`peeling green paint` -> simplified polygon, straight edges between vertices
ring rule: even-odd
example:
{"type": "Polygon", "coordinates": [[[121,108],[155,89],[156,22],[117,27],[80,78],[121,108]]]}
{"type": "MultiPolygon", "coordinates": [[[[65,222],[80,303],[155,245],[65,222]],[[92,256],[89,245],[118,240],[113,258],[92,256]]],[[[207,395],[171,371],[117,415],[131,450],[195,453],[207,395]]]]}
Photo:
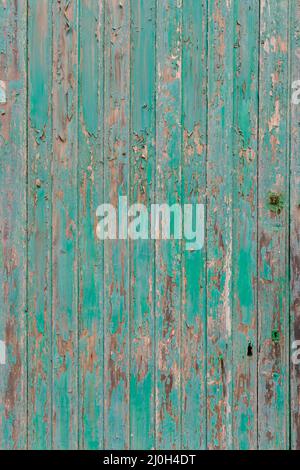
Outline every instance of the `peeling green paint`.
{"type": "Polygon", "coordinates": [[[299,77],[300,0],[122,0],[7,0],[0,3],[0,342],[5,345],[5,363],[0,363],[0,448],[25,449],[141,449],[300,449],[300,372],[289,359],[290,343],[300,339],[300,164],[300,107],[290,104],[291,82],[299,77]],[[98,241],[95,235],[97,205],[114,201],[126,194],[130,202],[205,203],[206,243],[201,251],[185,251],[180,241],[98,241]]]}

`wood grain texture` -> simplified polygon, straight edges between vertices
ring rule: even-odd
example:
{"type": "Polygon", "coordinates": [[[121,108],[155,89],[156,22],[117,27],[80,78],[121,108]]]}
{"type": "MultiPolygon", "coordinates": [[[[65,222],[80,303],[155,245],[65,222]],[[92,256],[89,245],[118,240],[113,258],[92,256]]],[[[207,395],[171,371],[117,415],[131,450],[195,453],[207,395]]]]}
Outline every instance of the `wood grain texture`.
{"type": "Polygon", "coordinates": [[[207,448],[228,449],[232,448],[232,295],[232,223],[233,201],[233,139],[232,126],[233,104],[233,48],[226,45],[233,43],[233,2],[224,2],[217,0],[209,2],[208,19],[208,79],[207,96],[208,100],[207,167],[207,323],[207,448]]]}
{"type": "MultiPolygon", "coordinates": [[[[184,203],[194,204],[199,203],[206,204],[206,167],[207,145],[207,114],[206,99],[207,77],[207,53],[206,49],[207,35],[207,6],[205,1],[196,2],[189,0],[183,3],[182,72],[182,123],[183,129],[182,158],[183,162],[182,175],[182,196],[184,203]]],[[[187,250],[183,245],[182,270],[182,407],[182,448],[206,448],[206,441],[206,331],[206,247],[199,250],[187,250]]]]}
{"type": "Polygon", "coordinates": [[[292,362],[296,341],[300,341],[300,170],[299,147],[300,106],[290,101],[300,75],[300,0],[0,0],[0,339],[6,358],[0,357],[0,448],[31,449],[273,449],[300,448],[300,365],[292,362]],[[97,209],[101,203],[112,203],[117,210],[120,196],[127,196],[129,204],[150,204],[204,203],[205,243],[201,250],[187,249],[186,240],[139,239],[97,240],[97,209]]]}
{"type": "Polygon", "coordinates": [[[234,104],[233,129],[234,151],[233,226],[233,300],[233,382],[234,386],[233,399],[233,447],[240,449],[255,449],[257,444],[257,361],[258,355],[257,332],[257,172],[258,158],[257,154],[258,146],[257,140],[258,134],[258,68],[259,46],[259,4],[250,0],[242,3],[236,1],[234,15],[234,104]]]}
{"type": "MultiPolygon", "coordinates": [[[[156,316],[156,448],[181,448],[181,304],[181,250],[181,240],[156,240],[156,296],[155,300],[156,316]]],[[[155,200],[157,204],[166,203],[170,205],[182,202],[181,186],[182,182],[181,139],[182,51],[182,14],[181,3],[175,0],[157,3],[157,82],[156,101],[157,105],[156,124],[156,157],[155,200]]]]}
{"type": "MultiPolygon", "coordinates": [[[[129,240],[105,240],[104,277],[105,326],[104,335],[105,339],[104,358],[105,373],[104,378],[104,447],[120,449],[129,447],[129,298],[129,240]]],[[[104,90],[105,112],[104,146],[104,200],[110,202],[117,210],[120,196],[129,196],[129,190],[130,130],[130,0],[121,1],[115,0],[105,0],[105,81],[104,90]]]]}
{"type": "Polygon", "coordinates": [[[0,46],[0,76],[2,92],[0,107],[0,230],[1,237],[0,260],[0,282],[1,286],[0,301],[1,310],[0,323],[0,337],[5,342],[6,356],[6,364],[1,366],[0,377],[0,447],[7,449],[25,449],[27,442],[27,342],[26,331],[27,327],[26,314],[26,246],[27,234],[26,197],[27,149],[26,113],[27,109],[26,43],[27,1],[0,2],[0,20],[2,35],[0,46]]]}
{"type": "Polygon", "coordinates": [[[52,327],[51,323],[52,281],[51,247],[52,219],[51,207],[52,191],[51,169],[52,155],[52,15],[50,3],[46,0],[33,0],[28,2],[28,48],[30,52],[28,56],[28,210],[28,394],[28,447],[36,449],[50,449],[52,444],[52,392],[51,387],[52,377],[52,327]]]}
{"type": "MultiPolygon", "coordinates": [[[[290,340],[291,354],[295,354],[296,350],[293,346],[294,341],[300,341],[300,160],[299,156],[300,140],[300,109],[299,105],[291,103],[290,130],[290,262],[291,294],[290,298],[291,320],[291,335],[290,340]]],[[[290,3],[290,63],[291,67],[290,72],[290,83],[300,79],[300,0],[290,3]]],[[[291,373],[291,448],[300,450],[300,366],[290,361],[291,373]]],[[[289,90],[291,94],[296,90],[293,88],[289,90]]],[[[295,358],[299,359],[298,353],[295,358]]]]}
{"type": "Polygon", "coordinates": [[[77,181],[78,159],[78,144],[77,140],[78,122],[78,2],[74,0],[63,0],[53,3],[53,160],[52,171],[53,183],[52,206],[52,245],[53,329],[53,446],[57,449],[76,449],[78,445],[78,240],[78,190],[77,181]]]}
{"type": "MultiPolygon", "coordinates": [[[[131,447],[139,449],[152,449],[155,444],[155,344],[154,331],[155,321],[154,317],[155,305],[155,280],[154,276],[155,258],[154,241],[140,239],[130,243],[130,311],[131,315],[130,340],[130,431],[131,447]]],[[[154,202],[155,190],[155,115],[156,53],[155,47],[156,31],[156,0],[131,0],[131,7],[132,24],[131,29],[131,138],[130,203],[143,204],[147,206],[154,202]]]]}
{"type": "Polygon", "coordinates": [[[258,394],[258,444],[260,449],[287,448],[289,441],[289,427],[288,422],[289,410],[289,360],[288,353],[289,347],[287,339],[289,334],[288,295],[288,262],[287,258],[289,198],[288,199],[287,118],[288,95],[286,85],[288,81],[288,0],[273,1],[261,2],[260,21],[260,38],[259,135],[258,202],[258,328],[259,353],[258,394]]]}
{"type": "Polygon", "coordinates": [[[104,80],[104,57],[103,52],[104,30],[104,6],[102,2],[92,2],[87,0],[80,3],[79,16],[79,98],[78,102],[79,110],[78,156],[79,160],[79,172],[78,177],[79,191],[78,196],[79,258],[78,262],[79,290],[79,439],[79,448],[98,449],[103,446],[103,355],[104,340],[103,319],[104,300],[103,295],[104,286],[103,281],[103,263],[104,255],[103,248],[99,243],[95,243],[95,232],[96,222],[95,217],[97,206],[103,202],[104,179],[103,148],[104,96],[103,90],[104,80]]]}

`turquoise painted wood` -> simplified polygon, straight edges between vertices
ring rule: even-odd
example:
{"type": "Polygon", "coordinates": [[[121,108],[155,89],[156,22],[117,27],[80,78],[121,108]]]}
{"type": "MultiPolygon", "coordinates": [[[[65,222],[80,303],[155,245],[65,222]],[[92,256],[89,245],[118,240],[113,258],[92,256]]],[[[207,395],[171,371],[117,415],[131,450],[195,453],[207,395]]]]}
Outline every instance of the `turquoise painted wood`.
{"type": "Polygon", "coordinates": [[[53,126],[52,141],[53,145],[52,174],[52,326],[52,358],[53,362],[52,381],[52,412],[53,426],[52,444],[55,449],[78,448],[78,287],[78,133],[78,0],[64,0],[59,2],[52,2],[53,26],[53,88],[52,92],[53,126]]]}
{"type": "Polygon", "coordinates": [[[79,372],[79,448],[97,449],[103,445],[103,404],[104,395],[103,380],[104,362],[103,358],[104,338],[104,320],[103,315],[99,315],[99,311],[103,312],[104,302],[104,271],[103,267],[104,251],[94,240],[94,229],[96,208],[103,200],[104,182],[103,178],[104,172],[103,158],[104,150],[103,142],[104,108],[104,59],[103,55],[104,33],[104,5],[100,2],[93,2],[86,0],[79,3],[79,51],[78,66],[79,70],[78,103],[79,124],[78,137],[78,221],[79,228],[78,245],[78,284],[79,372]]]}
{"type": "MultiPolygon", "coordinates": [[[[300,160],[299,156],[300,140],[300,110],[299,106],[293,106],[291,110],[290,119],[290,201],[290,257],[289,261],[291,285],[290,300],[291,317],[290,330],[290,346],[293,353],[294,351],[292,347],[294,341],[300,341],[300,236],[300,160]]],[[[290,56],[290,81],[293,82],[299,79],[300,71],[300,63],[299,59],[300,55],[300,1],[293,2],[290,6],[289,52],[290,56]]],[[[299,407],[300,399],[300,368],[292,363],[290,364],[291,384],[291,449],[300,449],[300,411],[299,407]]]]}
{"type": "MultiPolygon", "coordinates": [[[[183,2],[182,71],[182,160],[183,164],[182,173],[182,197],[185,203],[206,203],[206,191],[207,131],[207,99],[206,95],[207,81],[207,7],[206,2],[196,2],[190,0],[183,2]]],[[[182,448],[191,449],[206,448],[206,333],[206,251],[206,245],[201,251],[183,251],[182,256],[182,330],[181,334],[182,350],[182,448]]]]}
{"type": "Polygon", "coordinates": [[[292,102],[293,83],[300,79],[300,0],[0,0],[0,341],[5,342],[5,357],[0,356],[0,449],[300,449],[300,365],[291,362],[296,342],[300,340],[300,106],[292,102]],[[129,204],[204,203],[205,241],[202,250],[186,250],[185,240],[97,240],[97,207],[104,202],[118,206],[118,196],[127,196],[129,204]]]}
{"type": "Polygon", "coordinates": [[[242,3],[236,1],[234,15],[234,93],[233,116],[233,162],[234,166],[233,177],[233,221],[232,302],[233,328],[232,335],[234,364],[233,369],[233,428],[237,430],[233,437],[233,447],[239,449],[255,448],[257,441],[257,360],[258,349],[257,338],[257,209],[258,131],[259,120],[258,99],[258,90],[259,27],[259,3],[250,0],[242,3]]]}
{"type": "MultiPolygon", "coordinates": [[[[182,320],[181,315],[182,304],[181,300],[182,284],[182,248],[179,240],[171,240],[167,243],[162,240],[156,240],[155,253],[155,300],[156,388],[156,448],[181,448],[182,425],[181,420],[181,391],[182,385],[181,362],[182,358],[181,339],[182,320]]],[[[157,32],[156,45],[157,49],[156,128],[156,165],[155,188],[155,202],[173,204],[182,202],[182,157],[181,153],[182,135],[181,121],[182,79],[182,12],[181,3],[175,0],[157,3],[157,32]]]]}
{"type": "Polygon", "coordinates": [[[52,261],[51,257],[52,237],[52,206],[51,202],[52,188],[51,168],[52,154],[52,63],[49,59],[52,55],[52,38],[53,30],[52,25],[51,4],[46,0],[34,0],[28,3],[28,184],[27,190],[28,212],[28,253],[33,254],[28,257],[28,377],[28,394],[32,397],[28,402],[28,446],[39,449],[50,449],[52,444],[52,391],[51,387],[52,373],[52,314],[51,310],[52,288],[52,261]],[[43,18],[41,24],[37,18],[43,18]],[[35,53],[30,52],[36,48],[35,53]]]}
{"type": "MultiPolygon", "coordinates": [[[[130,242],[130,299],[131,304],[130,341],[130,443],[131,448],[152,449],[155,445],[155,316],[155,241],[139,240],[139,243],[130,242]]],[[[155,202],[155,170],[156,78],[156,2],[152,0],[133,0],[131,5],[131,122],[130,147],[131,151],[130,180],[130,203],[136,203],[148,205],[155,202]]]]}
{"type": "MultiPolygon", "coordinates": [[[[129,283],[129,241],[124,239],[104,241],[104,309],[102,313],[104,317],[104,375],[103,379],[104,395],[104,448],[122,449],[128,448],[130,440],[129,425],[129,368],[130,340],[129,283]]],[[[130,170],[130,41],[130,29],[131,9],[129,0],[121,1],[114,0],[104,2],[105,13],[104,50],[104,202],[109,202],[117,208],[119,196],[129,196],[130,170]]]]}
{"type": "Polygon", "coordinates": [[[207,274],[207,389],[207,448],[212,449],[232,448],[233,431],[232,426],[233,396],[232,351],[232,303],[233,207],[233,131],[232,123],[233,111],[233,47],[227,47],[230,40],[233,46],[234,2],[210,1],[208,11],[208,74],[207,97],[208,114],[207,143],[207,183],[206,187],[207,203],[207,260],[206,264],[207,274]]]}
{"type": "Polygon", "coordinates": [[[26,25],[27,21],[27,13],[26,2],[0,2],[1,41],[0,46],[0,69],[1,91],[0,116],[0,179],[1,185],[0,222],[1,244],[0,267],[1,295],[0,335],[6,346],[6,366],[1,366],[0,383],[0,439],[1,447],[8,449],[25,448],[27,441],[27,330],[27,305],[26,294],[28,282],[27,271],[27,205],[26,201],[27,163],[27,84],[26,73],[27,51],[26,43],[27,37],[26,25]]]}
{"type": "Polygon", "coordinates": [[[289,328],[288,259],[288,218],[289,200],[288,167],[289,138],[288,123],[288,40],[289,20],[287,0],[261,2],[260,19],[260,44],[259,107],[258,194],[258,340],[259,347],[258,364],[258,445],[260,449],[286,448],[289,444],[289,381],[288,377],[289,363],[289,342],[287,341],[289,328]]]}

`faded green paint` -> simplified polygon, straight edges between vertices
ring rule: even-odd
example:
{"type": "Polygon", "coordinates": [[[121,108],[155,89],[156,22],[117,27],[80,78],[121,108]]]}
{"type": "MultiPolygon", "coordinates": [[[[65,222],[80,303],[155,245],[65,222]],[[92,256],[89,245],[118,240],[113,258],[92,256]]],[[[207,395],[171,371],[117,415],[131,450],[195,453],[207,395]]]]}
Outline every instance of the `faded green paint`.
{"type": "Polygon", "coordinates": [[[288,198],[288,111],[288,49],[289,9],[288,0],[271,0],[267,2],[261,2],[260,17],[259,110],[258,216],[258,342],[259,346],[258,369],[258,449],[269,449],[286,448],[289,444],[289,401],[288,356],[289,348],[288,339],[289,335],[288,266],[288,206],[286,202],[288,198]],[[273,330],[278,330],[278,341],[273,341],[273,330]]]}
{"type": "MultiPolygon", "coordinates": [[[[291,311],[290,340],[291,349],[293,341],[300,340],[300,160],[299,156],[300,140],[300,106],[292,106],[290,120],[290,228],[290,274],[291,284],[290,307],[291,311]]],[[[299,79],[300,73],[300,1],[291,2],[290,9],[290,46],[289,50],[290,56],[290,81],[292,82],[299,79]]],[[[291,449],[300,449],[300,384],[300,367],[296,365],[290,364],[291,378],[290,384],[291,398],[291,449]]]]}
{"type": "Polygon", "coordinates": [[[234,179],[233,198],[233,257],[232,261],[233,291],[232,295],[233,299],[232,309],[233,321],[232,341],[233,345],[233,430],[233,447],[239,449],[255,448],[257,441],[257,262],[257,197],[258,101],[258,72],[259,42],[259,3],[247,0],[243,2],[235,2],[234,21],[234,69],[233,150],[234,166],[233,175],[234,179]],[[251,345],[251,356],[247,349],[251,345]]]}
{"type": "Polygon", "coordinates": [[[217,1],[209,1],[208,18],[208,80],[207,93],[208,107],[207,152],[207,283],[207,436],[207,448],[212,449],[232,448],[233,431],[232,426],[233,391],[232,382],[232,267],[233,165],[233,131],[232,127],[233,105],[233,47],[228,47],[228,43],[233,43],[234,11],[234,2],[217,1]]]}
{"type": "Polygon", "coordinates": [[[26,391],[27,385],[26,310],[26,245],[27,231],[26,210],[26,130],[27,126],[26,113],[26,22],[27,18],[26,2],[0,2],[1,41],[0,46],[0,80],[5,84],[5,103],[0,104],[0,230],[1,237],[0,278],[1,287],[0,294],[0,337],[6,344],[6,366],[0,366],[0,446],[6,449],[25,448],[27,439],[27,402],[26,391]]]}
{"type": "Polygon", "coordinates": [[[53,447],[57,449],[75,449],[78,445],[78,240],[78,183],[77,179],[78,165],[78,147],[77,143],[78,119],[78,0],[63,0],[59,2],[53,2],[53,94],[52,98],[53,114],[52,207],[52,331],[53,339],[52,343],[53,369],[52,387],[53,433],[52,439],[53,447]]]}
{"type": "Polygon", "coordinates": [[[300,0],[0,0],[0,340],[6,343],[6,365],[0,365],[0,448],[41,449],[155,448],[266,449],[300,448],[300,373],[289,357],[294,339],[300,340],[300,211],[299,106],[291,104],[292,82],[300,79],[300,0]],[[127,195],[130,202],[206,203],[206,240],[202,251],[187,251],[180,241],[98,241],[95,234],[97,206],[103,202],[118,203],[118,195],[127,195]]]}
{"type": "MultiPolygon", "coordinates": [[[[104,446],[108,448],[121,449],[129,447],[129,331],[130,326],[129,315],[129,240],[106,240],[104,244],[104,340],[104,446]]],[[[105,8],[104,89],[104,201],[112,203],[114,207],[118,207],[118,197],[122,195],[129,195],[130,130],[130,0],[113,0],[104,2],[105,8]]]]}
{"type": "MultiPolygon", "coordinates": [[[[181,448],[181,443],[181,352],[181,291],[182,287],[181,264],[181,242],[173,239],[168,242],[157,240],[155,258],[156,265],[155,300],[156,380],[156,448],[181,448]]],[[[182,9],[178,0],[157,1],[157,60],[156,121],[156,157],[155,202],[168,204],[181,203],[182,196],[181,189],[182,183],[181,132],[182,53],[182,9]]]]}
{"type": "Polygon", "coordinates": [[[28,402],[28,446],[39,449],[51,449],[52,433],[52,403],[51,382],[52,370],[51,363],[52,345],[51,304],[51,275],[52,271],[51,248],[52,241],[51,202],[52,111],[51,99],[52,87],[52,65],[48,58],[52,56],[52,25],[51,4],[46,0],[31,0],[28,5],[28,50],[36,49],[35,53],[29,55],[28,66],[28,206],[28,278],[28,391],[31,398],[28,402]],[[38,18],[44,18],[46,23],[39,24],[38,18]]]}
{"type": "MultiPolygon", "coordinates": [[[[196,2],[189,0],[183,3],[183,9],[182,94],[182,159],[183,163],[182,174],[182,195],[184,203],[206,203],[206,193],[207,119],[206,98],[207,76],[207,53],[206,49],[207,33],[207,6],[205,1],[196,2]]],[[[181,335],[182,351],[182,448],[206,448],[206,442],[206,326],[206,247],[199,251],[182,251],[182,330],[181,335]]]]}
{"type": "Polygon", "coordinates": [[[103,51],[104,29],[104,11],[102,2],[80,1],[79,20],[79,95],[78,104],[79,108],[78,159],[78,210],[79,234],[78,241],[79,259],[78,263],[79,281],[79,302],[78,307],[79,325],[79,448],[97,449],[103,445],[103,354],[104,340],[103,315],[99,315],[99,311],[103,312],[104,301],[103,297],[104,281],[103,258],[103,249],[95,241],[94,236],[95,214],[97,206],[103,201],[103,155],[104,89],[103,51]]]}
{"type": "MultiPolygon", "coordinates": [[[[152,449],[155,445],[155,386],[154,311],[155,307],[154,258],[154,241],[141,240],[137,243],[131,242],[130,253],[130,286],[131,304],[130,349],[130,439],[132,448],[152,449]]],[[[155,77],[156,70],[155,63],[156,56],[155,45],[156,5],[155,0],[131,0],[132,19],[131,32],[131,142],[130,203],[142,203],[148,205],[154,202],[155,187],[154,183],[155,173],[155,77]]]]}

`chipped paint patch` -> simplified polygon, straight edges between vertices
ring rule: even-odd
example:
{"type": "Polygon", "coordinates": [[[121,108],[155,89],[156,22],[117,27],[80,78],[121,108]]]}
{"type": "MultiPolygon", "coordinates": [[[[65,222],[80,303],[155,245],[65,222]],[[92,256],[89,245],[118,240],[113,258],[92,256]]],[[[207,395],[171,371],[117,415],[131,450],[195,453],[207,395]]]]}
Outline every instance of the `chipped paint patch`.
{"type": "Polygon", "coordinates": [[[0,443],[2,448],[119,449],[277,449],[287,447],[300,448],[300,368],[289,362],[290,341],[300,339],[300,227],[299,106],[289,106],[290,98],[300,96],[290,80],[300,78],[300,41],[299,33],[300,0],[223,1],[143,0],[80,1],[0,0],[0,21],[3,34],[0,43],[0,176],[1,182],[0,237],[2,329],[0,365],[0,443]],[[205,250],[184,250],[182,243],[140,240],[135,243],[106,241],[100,249],[95,242],[94,208],[106,201],[117,206],[120,195],[127,196],[131,203],[205,204],[205,250]]]}
{"type": "Polygon", "coordinates": [[[273,132],[271,131],[275,128],[278,128],[280,124],[280,104],[279,99],[276,99],[275,104],[275,109],[274,113],[269,122],[269,132],[273,132]]]}
{"type": "Polygon", "coordinates": [[[0,104],[5,104],[7,102],[6,89],[6,83],[4,81],[0,80],[0,104]]]}

